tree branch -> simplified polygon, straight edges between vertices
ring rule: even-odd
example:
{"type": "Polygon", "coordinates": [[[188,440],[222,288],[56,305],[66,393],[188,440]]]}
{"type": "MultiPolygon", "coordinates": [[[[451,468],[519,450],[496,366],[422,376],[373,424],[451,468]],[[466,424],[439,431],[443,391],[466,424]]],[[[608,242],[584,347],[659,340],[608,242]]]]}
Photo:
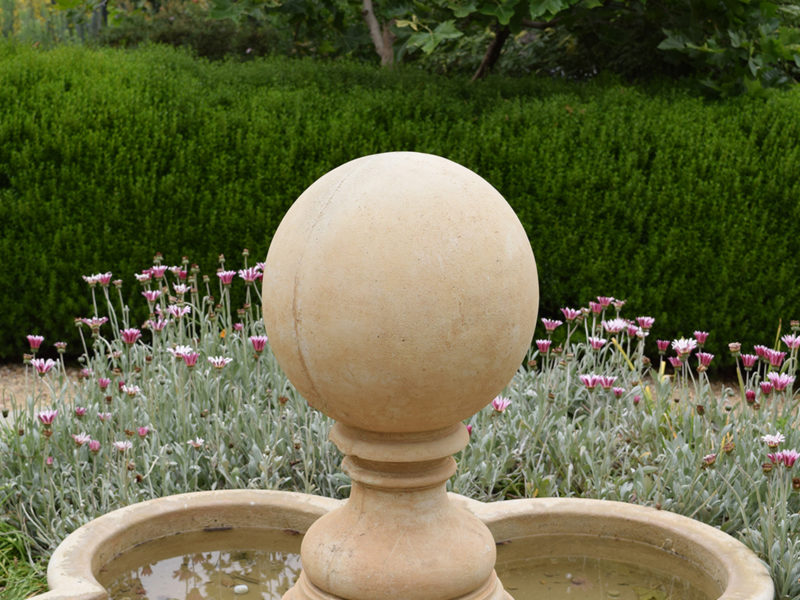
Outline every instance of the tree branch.
{"type": "Polygon", "coordinates": [[[381,27],[375,14],[372,0],[362,0],[362,15],[367,25],[376,53],[381,57],[381,65],[385,66],[393,64],[394,58],[393,48],[394,36],[390,28],[391,22],[385,24],[381,27]]]}
{"type": "Polygon", "coordinates": [[[478,68],[471,79],[473,81],[484,78],[494,66],[499,58],[503,46],[510,34],[510,28],[507,26],[498,26],[495,29],[495,36],[488,47],[484,56],[478,68]]]}
{"type": "Polygon", "coordinates": [[[528,19],[522,19],[523,26],[534,29],[538,29],[543,30],[554,26],[561,20],[560,16],[549,21],[535,21],[528,19]]]}

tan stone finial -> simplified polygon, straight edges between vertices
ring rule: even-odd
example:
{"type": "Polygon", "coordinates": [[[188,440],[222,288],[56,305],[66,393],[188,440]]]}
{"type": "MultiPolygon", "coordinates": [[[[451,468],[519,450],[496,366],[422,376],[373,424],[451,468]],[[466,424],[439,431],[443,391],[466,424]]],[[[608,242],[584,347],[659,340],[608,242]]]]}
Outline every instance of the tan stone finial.
{"type": "Polygon", "coordinates": [[[492,186],[470,170],[439,156],[399,151],[356,159],[331,171],[312,184],[291,207],[272,239],[264,271],[263,318],[273,351],[290,379],[311,405],[338,421],[330,436],[346,456],[343,466],[354,482],[347,505],[321,518],[307,533],[302,546],[303,575],[285,598],[369,600],[483,600],[508,598],[494,572],[495,547],[488,529],[476,518],[448,502],[444,484],[456,468],[451,455],[464,447],[469,439],[461,421],[481,409],[508,383],[529,349],[538,310],[538,282],[534,258],[526,234],[512,209],[492,186]]]}

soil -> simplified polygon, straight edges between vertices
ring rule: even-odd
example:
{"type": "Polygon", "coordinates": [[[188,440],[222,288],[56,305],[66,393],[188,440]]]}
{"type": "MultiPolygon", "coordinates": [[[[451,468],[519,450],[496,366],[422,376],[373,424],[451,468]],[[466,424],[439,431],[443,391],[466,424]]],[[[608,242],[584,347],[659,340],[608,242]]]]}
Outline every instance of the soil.
{"type": "MultiPolygon", "coordinates": [[[[26,377],[24,364],[0,364],[0,409],[5,410],[9,409],[16,403],[24,402],[26,397],[26,377]]],[[[68,376],[77,380],[78,376],[78,369],[67,367],[67,372],[68,376]]],[[[48,400],[48,396],[46,390],[41,399],[42,404],[46,404],[48,400]]],[[[27,376],[27,385],[30,385],[30,381],[34,374],[29,372],[27,376]]]]}

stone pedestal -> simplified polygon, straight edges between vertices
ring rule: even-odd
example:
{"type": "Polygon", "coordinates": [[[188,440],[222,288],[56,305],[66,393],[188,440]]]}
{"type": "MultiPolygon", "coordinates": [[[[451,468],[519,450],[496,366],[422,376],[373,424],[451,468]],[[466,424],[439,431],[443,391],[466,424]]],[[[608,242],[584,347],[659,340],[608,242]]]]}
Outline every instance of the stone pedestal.
{"type": "Polygon", "coordinates": [[[445,481],[455,472],[456,466],[450,454],[466,445],[467,433],[463,425],[424,434],[376,434],[336,424],[330,436],[346,456],[343,466],[353,481],[351,496],[345,505],[318,520],[304,538],[302,550],[304,570],[298,583],[285,597],[293,600],[330,598],[420,600],[439,598],[471,600],[500,600],[508,598],[494,572],[495,543],[487,527],[472,514],[452,504],[445,493],[445,481]]]}
{"type": "Polygon", "coordinates": [[[489,403],[508,383],[530,348],[538,307],[538,284],[535,263],[527,237],[513,211],[494,188],[470,170],[438,156],[401,152],[362,157],[333,170],[309,187],[289,210],[273,238],[264,268],[263,316],[272,349],[290,379],[310,404],[338,421],[330,436],[345,456],[343,467],[354,483],[347,504],[317,521],[306,534],[302,547],[303,574],[285,597],[290,600],[499,600],[508,598],[494,572],[495,548],[491,533],[478,519],[448,501],[444,483],[456,471],[453,457],[469,440],[462,421],[489,403]]]}

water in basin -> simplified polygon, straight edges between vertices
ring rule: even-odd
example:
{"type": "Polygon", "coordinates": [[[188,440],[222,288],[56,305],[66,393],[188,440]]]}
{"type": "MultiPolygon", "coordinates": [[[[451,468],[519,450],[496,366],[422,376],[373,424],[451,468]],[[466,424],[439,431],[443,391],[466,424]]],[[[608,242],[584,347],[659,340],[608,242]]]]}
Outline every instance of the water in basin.
{"type": "Polygon", "coordinates": [[[236,529],[185,533],[157,539],[140,545],[118,556],[98,573],[97,579],[107,590],[111,600],[266,600],[279,599],[293,585],[300,573],[300,546],[303,536],[293,531],[261,529],[236,529]]]}
{"type": "MultiPolygon", "coordinates": [[[[289,531],[257,529],[239,530],[187,533],[163,538],[142,544],[116,558],[98,574],[99,581],[108,590],[111,600],[279,600],[297,579],[301,568],[299,552],[302,535],[289,531]]],[[[508,592],[517,600],[707,600],[711,597],[684,579],[653,568],[652,561],[620,562],[583,556],[537,556],[542,550],[542,540],[517,540],[498,546],[497,572],[508,592]]],[[[560,553],[563,543],[556,543],[549,548],[560,553]]],[[[643,556],[636,548],[639,559],[643,556]]]]}

